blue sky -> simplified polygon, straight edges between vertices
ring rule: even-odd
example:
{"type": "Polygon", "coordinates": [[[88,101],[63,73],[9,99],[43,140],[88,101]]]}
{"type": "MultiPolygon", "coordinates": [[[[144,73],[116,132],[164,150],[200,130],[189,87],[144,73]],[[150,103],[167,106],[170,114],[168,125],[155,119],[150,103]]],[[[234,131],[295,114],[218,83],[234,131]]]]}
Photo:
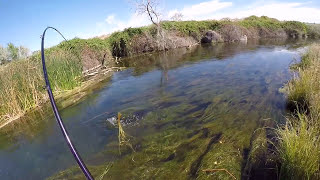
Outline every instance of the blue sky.
{"type": "MultiPolygon", "coordinates": [[[[69,39],[76,37],[87,38],[108,34],[114,31],[121,30],[127,27],[132,27],[141,26],[149,24],[147,17],[139,15],[134,12],[134,6],[131,0],[32,0],[28,1],[22,0],[0,0],[0,17],[2,17],[0,23],[0,45],[5,46],[9,42],[19,45],[23,45],[33,50],[40,50],[40,36],[45,27],[50,26],[56,27],[69,39]]],[[[162,19],[170,19],[170,16],[178,12],[182,13],[185,20],[220,19],[224,17],[237,18],[242,18],[253,14],[258,16],[265,15],[283,20],[295,20],[320,23],[320,3],[318,0],[310,1],[299,1],[295,0],[279,1],[229,0],[160,0],[160,5],[159,9],[162,15],[162,19]]],[[[51,31],[47,37],[47,45],[50,46],[60,43],[61,39],[58,35],[51,31]]]]}

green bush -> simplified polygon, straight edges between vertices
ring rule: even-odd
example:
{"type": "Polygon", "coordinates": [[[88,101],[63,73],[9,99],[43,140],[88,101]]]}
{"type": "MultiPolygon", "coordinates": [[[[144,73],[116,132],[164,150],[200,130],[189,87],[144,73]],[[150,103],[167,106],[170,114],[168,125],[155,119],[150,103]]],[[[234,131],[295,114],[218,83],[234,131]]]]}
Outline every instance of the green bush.
{"type": "Polygon", "coordinates": [[[267,16],[258,17],[256,16],[251,16],[249,17],[237,22],[240,25],[246,28],[266,28],[272,30],[274,30],[282,28],[281,24],[282,24],[281,22],[276,19],[267,17],[267,16]]]}
{"type": "Polygon", "coordinates": [[[189,35],[192,33],[200,34],[203,33],[208,30],[216,30],[220,27],[221,23],[218,21],[212,20],[210,21],[165,21],[161,23],[161,26],[166,30],[175,30],[180,32],[185,35],[189,35]]]}
{"type": "Polygon", "coordinates": [[[306,26],[308,37],[315,38],[320,38],[320,25],[318,24],[307,24],[307,28],[306,26]]]}
{"type": "Polygon", "coordinates": [[[140,35],[147,31],[151,32],[152,26],[145,26],[147,27],[133,28],[128,28],[123,31],[119,32],[115,32],[110,35],[106,40],[112,53],[112,55],[118,57],[127,56],[131,54],[131,45],[130,43],[133,37],[140,35]]]}

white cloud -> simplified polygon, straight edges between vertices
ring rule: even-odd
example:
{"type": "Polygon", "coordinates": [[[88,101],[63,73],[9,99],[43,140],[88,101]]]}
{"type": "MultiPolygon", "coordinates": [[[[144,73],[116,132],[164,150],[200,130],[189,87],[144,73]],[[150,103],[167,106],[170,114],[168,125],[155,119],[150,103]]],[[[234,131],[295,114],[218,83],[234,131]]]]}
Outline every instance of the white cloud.
{"type": "Polygon", "coordinates": [[[179,10],[175,9],[169,11],[168,15],[168,19],[176,13],[182,13],[184,17],[184,20],[201,20],[210,19],[233,18],[242,18],[247,17],[252,15],[261,16],[267,16],[279,19],[280,20],[295,20],[305,22],[311,22],[320,23],[320,8],[310,6],[310,2],[308,3],[291,3],[287,2],[267,1],[262,1],[259,3],[248,4],[240,8],[235,8],[231,2],[223,2],[219,0],[212,0],[192,5],[179,10]]]}
{"type": "Polygon", "coordinates": [[[110,34],[116,31],[120,31],[126,29],[124,28],[133,27],[138,27],[145,26],[150,24],[148,17],[144,15],[140,15],[136,13],[132,13],[128,20],[121,20],[117,18],[115,14],[108,15],[104,22],[97,22],[94,30],[88,33],[79,33],[78,32],[77,37],[84,38],[90,38],[98,36],[110,34]]]}
{"type": "Polygon", "coordinates": [[[113,24],[115,21],[115,15],[111,14],[113,15],[109,15],[106,19],[105,21],[109,24],[113,24]]]}
{"type": "Polygon", "coordinates": [[[207,19],[207,15],[211,15],[220,10],[228,7],[232,6],[232,2],[221,2],[218,0],[212,0],[210,1],[204,2],[185,7],[181,10],[174,9],[174,10],[168,12],[168,16],[169,18],[173,16],[175,13],[179,13],[183,14],[184,18],[184,19],[189,20],[193,19],[191,20],[207,19]]]}

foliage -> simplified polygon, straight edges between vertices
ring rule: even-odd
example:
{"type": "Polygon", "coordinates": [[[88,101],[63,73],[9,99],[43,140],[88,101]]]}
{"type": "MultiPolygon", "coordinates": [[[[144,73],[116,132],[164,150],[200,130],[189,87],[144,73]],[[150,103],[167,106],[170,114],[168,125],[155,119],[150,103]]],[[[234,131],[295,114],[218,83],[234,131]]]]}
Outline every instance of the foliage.
{"type": "Polygon", "coordinates": [[[102,39],[98,38],[85,39],[75,38],[73,39],[68,41],[64,41],[57,46],[50,49],[53,50],[60,49],[69,51],[78,55],[80,55],[80,54],[85,47],[87,47],[93,50],[100,51],[108,48],[108,45],[106,41],[102,39]]]}
{"type": "Polygon", "coordinates": [[[182,21],[183,17],[183,14],[178,12],[174,14],[170,19],[173,21],[182,21]]]}
{"type": "Polygon", "coordinates": [[[221,23],[218,21],[212,20],[210,21],[177,21],[165,21],[161,23],[162,27],[166,30],[175,30],[180,32],[184,34],[185,35],[190,35],[193,33],[199,34],[203,33],[208,30],[216,30],[220,27],[221,23]]]}
{"type": "Polygon", "coordinates": [[[42,80],[40,74],[40,69],[35,66],[31,61],[23,60],[19,61],[15,61],[7,65],[1,69],[0,74],[0,118],[1,120],[13,118],[18,115],[23,113],[23,111],[36,106],[41,98],[43,91],[41,85],[42,80]]]}
{"type": "Polygon", "coordinates": [[[47,56],[47,64],[49,79],[51,83],[53,90],[57,91],[66,90],[70,90],[80,85],[82,72],[82,66],[79,58],[69,51],[57,51],[47,56]]]}
{"type": "Polygon", "coordinates": [[[318,24],[307,24],[307,32],[309,37],[314,38],[320,38],[320,25],[318,24]]]}
{"type": "Polygon", "coordinates": [[[0,47],[0,65],[5,63],[8,59],[8,54],[7,49],[1,46],[0,47]]]}
{"type": "Polygon", "coordinates": [[[243,20],[236,22],[240,25],[246,28],[265,28],[269,29],[274,30],[282,28],[281,24],[283,23],[278,20],[273,18],[270,18],[266,16],[256,17],[258,16],[252,16],[245,18],[243,20]]]}
{"type": "Polygon", "coordinates": [[[11,43],[8,43],[7,49],[9,53],[9,60],[18,60],[19,56],[19,48],[15,46],[11,43]]]}
{"type": "Polygon", "coordinates": [[[8,43],[7,47],[4,47],[0,46],[0,65],[13,60],[26,59],[30,54],[30,50],[27,48],[23,46],[19,46],[19,47],[16,46],[12,43],[8,43]]]}
{"type": "Polygon", "coordinates": [[[320,130],[320,78],[319,80],[320,74],[320,45],[312,45],[299,64],[294,67],[298,71],[299,76],[294,78],[288,85],[289,94],[288,95],[289,103],[297,105],[296,109],[293,113],[293,117],[289,118],[286,126],[282,129],[278,129],[279,143],[279,153],[282,164],[281,170],[283,178],[288,179],[314,179],[320,172],[319,168],[320,158],[320,149],[319,144],[320,130]]]}
{"type": "Polygon", "coordinates": [[[301,22],[295,21],[286,21],[282,24],[282,28],[285,29],[285,30],[290,37],[305,36],[307,33],[307,28],[306,24],[305,24],[301,22]]]}
{"type": "Polygon", "coordinates": [[[292,117],[287,124],[283,129],[278,130],[279,140],[279,152],[282,164],[281,165],[281,170],[280,175],[281,179],[314,179],[317,173],[319,173],[320,159],[320,142],[319,133],[317,128],[305,113],[298,113],[296,118],[292,117]]]}
{"type": "MultiPolygon", "coordinates": [[[[10,119],[16,118],[22,115],[24,112],[37,106],[46,100],[43,77],[42,75],[41,62],[37,59],[26,60],[14,61],[0,68],[0,122],[10,119]]],[[[82,68],[79,59],[67,52],[62,51],[58,51],[47,56],[47,68],[52,87],[54,91],[68,90],[78,86],[81,81],[82,68]]]]}
{"type": "Polygon", "coordinates": [[[130,50],[132,45],[131,42],[132,38],[133,38],[138,35],[140,35],[148,31],[149,31],[151,34],[154,26],[145,26],[147,27],[133,28],[128,28],[123,31],[119,32],[120,31],[112,33],[108,39],[106,40],[109,46],[109,48],[111,48],[112,55],[118,57],[127,56],[131,54],[130,50]]]}

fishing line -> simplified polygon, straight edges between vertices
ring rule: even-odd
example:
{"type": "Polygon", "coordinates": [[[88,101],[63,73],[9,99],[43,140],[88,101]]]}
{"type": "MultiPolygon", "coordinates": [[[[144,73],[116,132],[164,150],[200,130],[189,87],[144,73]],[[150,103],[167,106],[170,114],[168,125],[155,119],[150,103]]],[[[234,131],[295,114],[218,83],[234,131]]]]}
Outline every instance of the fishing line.
{"type": "Polygon", "coordinates": [[[56,29],[52,27],[47,27],[44,31],[42,36],[41,39],[42,39],[41,44],[41,55],[43,72],[46,85],[46,89],[48,93],[51,104],[55,117],[63,135],[68,145],[70,150],[78,164],[84,174],[88,180],[94,180],[90,172],[83,161],[80,155],[77,151],[71,140],[63,122],[61,118],[53,95],[48,76],[45,62],[44,45],[45,34],[48,29],[52,29],[59,33],[63,38],[66,42],[68,42],[66,38],[56,29]]]}

